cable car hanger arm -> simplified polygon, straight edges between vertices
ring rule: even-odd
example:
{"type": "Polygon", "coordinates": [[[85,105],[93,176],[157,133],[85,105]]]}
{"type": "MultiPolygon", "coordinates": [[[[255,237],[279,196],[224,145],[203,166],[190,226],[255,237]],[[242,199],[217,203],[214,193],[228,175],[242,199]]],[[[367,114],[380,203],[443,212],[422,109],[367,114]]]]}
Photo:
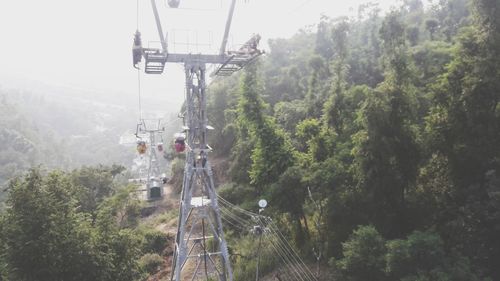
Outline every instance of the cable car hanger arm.
{"type": "Polygon", "coordinates": [[[155,0],[151,0],[151,4],[152,6],[156,24],[160,39],[163,51],[166,54],[168,54],[167,42],[166,42],[164,33],[163,32],[162,27],[155,0]]]}
{"type": "Polygon", "coordinates": [[[234,12],[236,1],[237,0],[232,0],[228,16],[226,23],[224,35],[221,46],[219,55],[224,55],[228,39],[230,29],[234,12]]]}

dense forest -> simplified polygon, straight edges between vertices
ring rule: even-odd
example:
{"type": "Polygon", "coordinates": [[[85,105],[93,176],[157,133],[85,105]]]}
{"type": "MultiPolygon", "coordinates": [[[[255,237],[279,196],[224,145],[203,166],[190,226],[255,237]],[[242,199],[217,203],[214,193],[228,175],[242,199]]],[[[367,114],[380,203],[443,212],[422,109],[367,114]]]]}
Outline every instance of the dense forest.
{"type": "MultiPolygon", "coordinates": [[[[384,14],[374,2],[360,6],[356,18],[322,18],[315,27],[302,30],[289,39],[269,40],[269,52],[237,75],[227,78],[216,78],[209,87],[208,115],[214,130],[210,137],[220,196],[245,209],[257,212],[256,202],[263,197],[270,202],[263,215],[271,217],[304,260],[318,275],[318,280],[441,281],[500,280],[500,70],[500,0],[443,0],[428,4],[418,0],[403,0],[400,6],[384,14]]],[[[6,98],[0,100],[2,119],[0,137],[4,142],[1,153],[0,180],[40,163],[46,168],[34,168],[5,184],[6,200],[0,216],[0,280],[146,280],[170,254],[171,237],[140,221],[142,204],[129,193],[135,187],[127,185],[123,166],[113,165],[46,171],[70,160],[53,159],[55,146],[42,146],[40,138],[58,143],[57,138],[38,134],[36,124],[22,118],[21,110],[6,98]]],[[[255,237],[230,225],[225,225],[236,281],[255,280],[255,237]]],[[[271,252],[264,250],[261,262],[263,274],[273,274],[281,269],[271,252]]],[[[178,188],[182,177],[182,160],[180,156],[174,159],[172,184],[178,188]]],[[[80,151],[91,159],[95,150],[80,151]]],[[[168,216],[176,217],[176,210],[170,210],[168,216]]]]}
{"type": "Polygon", "coordinates": [[[281,223],[302,253],[313,261],[317,255],[333,274],[328,280],[500,280],[500,174],[500,0],[448,0],[424,6],[421,0],[406,0],[400,7],[382,16],[376,4],[361,5],[357,18],[322,18],[315,31],[302,30],[292,38],[270,40],[270,53],[237,78],[217,81],[210,90],[210,117],[215,128],[219,128],[212,141],[219,157],[228,159],[229,181],[221,189],[222,196],[256,211],[255,201],[262,197],[268,199],[270,206],[266,212],[281,223]]]}

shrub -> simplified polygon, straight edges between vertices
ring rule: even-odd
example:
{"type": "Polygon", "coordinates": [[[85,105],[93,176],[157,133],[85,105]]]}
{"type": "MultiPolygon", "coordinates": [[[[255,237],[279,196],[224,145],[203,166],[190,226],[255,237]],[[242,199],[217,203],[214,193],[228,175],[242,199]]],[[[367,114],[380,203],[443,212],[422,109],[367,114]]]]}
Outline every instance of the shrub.
{"type": "Polygon", "coordinates": [[[139,262],[141,269],[145,272],[149,274],[153,274],[158,271],[161,266],[164,262],[163,258],[160,255],[156,254],[146,254],[140,258],[139,262]]]}
{"type": "Polygon", "coordinates": [[[161,255],[167,244],[170,238],[171,237],[167,234],[157,230],[148,230],[144,233],[143,252],[144,253],[153,253],[161,255]]]}
{"type": "Polygon", "coordinates": [[[342,244],[344,258],[339,261],[337,265],[347,280],[371,280],[376,281],[381,280],[385,280],[384,266],[385,264],[384,257],[386,252],[384,239],[373,226],[359,226],[353,233],[348,240],[342,244]]]}

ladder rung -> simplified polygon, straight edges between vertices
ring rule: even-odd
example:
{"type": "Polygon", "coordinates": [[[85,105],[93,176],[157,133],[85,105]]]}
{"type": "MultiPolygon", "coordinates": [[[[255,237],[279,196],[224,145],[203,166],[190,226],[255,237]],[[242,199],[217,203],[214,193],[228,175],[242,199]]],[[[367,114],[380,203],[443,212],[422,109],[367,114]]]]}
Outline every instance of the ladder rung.
{"type": "Polygon", "coordinates": [[[223,253],[219,252],[209,253],[208,252],[205,254],[201,253],[196,255],[191,255],[186,258],[194,258],[199,257],[210,256],[208,257],[215,255],[220,255],[223,253]]]}
{"type": "MultiPolygon", "coordinates": [[[[189,241],[199,240],[203,240],[203,237],[197,237],[193,238],[189,238],[189,241]]],[[[214,237],[215,236],[206,236],[205,239],[210,239],[214,237]]]]}

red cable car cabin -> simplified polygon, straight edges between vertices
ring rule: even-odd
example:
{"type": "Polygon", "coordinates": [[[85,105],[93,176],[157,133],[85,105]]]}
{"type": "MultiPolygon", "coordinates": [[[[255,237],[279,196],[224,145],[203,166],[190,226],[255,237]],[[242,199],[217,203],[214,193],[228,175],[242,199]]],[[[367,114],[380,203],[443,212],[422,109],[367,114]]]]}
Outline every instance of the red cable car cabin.
{"type": "Polygon", "coordinates": [[[184,134],[177,134],[175,135],[174,146],[177,153],[180,153],[185,151],[186,144],[185,143],[185,138],[184,134]]]}

